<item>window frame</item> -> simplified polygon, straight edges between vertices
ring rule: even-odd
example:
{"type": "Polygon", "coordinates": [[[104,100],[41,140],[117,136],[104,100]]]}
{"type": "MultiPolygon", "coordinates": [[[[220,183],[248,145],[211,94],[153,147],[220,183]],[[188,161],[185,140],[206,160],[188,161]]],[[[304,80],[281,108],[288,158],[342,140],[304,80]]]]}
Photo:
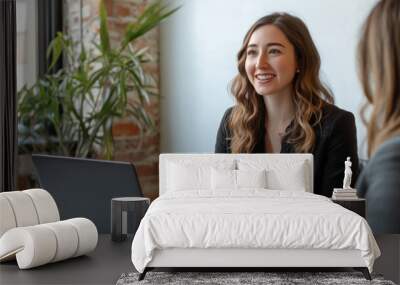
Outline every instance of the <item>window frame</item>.
{"type": "MultiPolygon", "coordinates": [[[[43,76],[49,72],[48,67],[50,63],[47,57],[47,48],[58,32],[63,32],[63,1],[45,0],[37,0],[38,6],[38,50],[37,59],[38,57],[38,78],[43,76]]],[[[55,65],[51,71],[51,72],[55,72],[63,67],[62,56],[59,60],[55,65]]]]}

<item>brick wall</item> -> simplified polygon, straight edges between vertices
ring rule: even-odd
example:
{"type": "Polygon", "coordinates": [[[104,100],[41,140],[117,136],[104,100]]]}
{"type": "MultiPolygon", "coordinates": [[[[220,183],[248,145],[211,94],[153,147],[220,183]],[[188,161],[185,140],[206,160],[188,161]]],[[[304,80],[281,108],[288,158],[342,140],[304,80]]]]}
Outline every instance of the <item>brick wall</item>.
{"type": "MultiPolygon", "coordinates": [[[[156,123],[156,129],[154,133],[150,135],[146,135],[141,140],[139,128],[131,121],[127,117],[113,123],[113,132],[115,144],[114,160],[133,162],[136,167],[145,196],[152,198],[158,197],[158,156],[160,151],[159,120],[159,98],[153,97],[148,110],[152,115],[156,123]]],[[[83,38],[89,48],[93,39],[98,39],[99,23],[99,10],[100,0],[64,0],[64,23],[65,31],[69,34],[76,40],[83,38]]],[[[105,0],[108,16],[108,24],[111,44],[116,46],[120,42],[124,31],[127,24],[135,20],[136,17],[142,13],[149,1],[147,0],[105,0]]],[[[159,91],[159,31],[157,28],[144,35],[137,43],[136,47],[148,46],[150,54],[155,61],[146,65],[145,70],[152,75],[156,82],[158,91],[159,91]]],[[[130,94],[130,98],[136,95],[130,94]]]]}

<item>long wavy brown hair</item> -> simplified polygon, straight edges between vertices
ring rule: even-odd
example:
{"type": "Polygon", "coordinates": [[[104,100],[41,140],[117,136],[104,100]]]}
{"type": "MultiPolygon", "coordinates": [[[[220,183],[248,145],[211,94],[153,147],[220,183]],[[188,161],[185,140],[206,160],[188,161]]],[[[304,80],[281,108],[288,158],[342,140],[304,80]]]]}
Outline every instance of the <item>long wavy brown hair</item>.
{"type": "Polygon", "coordinates": [[[377,3],[369,15],[364,25],[362,35],[359,44],[359,73],[362,86],[367,102],[363,107],[361,113],[362,118],[367,127],[368,155],[371,156],[384,141],[400,133],[400,0],[384,0],[377,3]]]}
{"type": "Polygon", "coordinates": [[[319,77],[321,61],[318,51],[306,26],[301,19],[286,13],[274,13],[263,17],[254,23],[246,34],[241,48],[237,55],[239,72],[232,81],[231,90],[236,102],[229,119],[229,127],[231,131],[231,153],[251,153],[255,146],[259,135],[259,129],[264,122],[265,106],[262,96],[257,94],[246,74],[245,67],[247,45],[253,32],[260,27],[266,25],[274,25],[282,31],[294,47],[299,72],[295,76],[293,83],[293,100],[295,107],[295,121],[285,135],[288,142],[294,145],[295,151],[300,153],[311,152],[315,144],[316,137],[313,128],[322,119],[322,108],[325,103],[333,103],[333,97],[328,88],[323,85],[319,77]]]}

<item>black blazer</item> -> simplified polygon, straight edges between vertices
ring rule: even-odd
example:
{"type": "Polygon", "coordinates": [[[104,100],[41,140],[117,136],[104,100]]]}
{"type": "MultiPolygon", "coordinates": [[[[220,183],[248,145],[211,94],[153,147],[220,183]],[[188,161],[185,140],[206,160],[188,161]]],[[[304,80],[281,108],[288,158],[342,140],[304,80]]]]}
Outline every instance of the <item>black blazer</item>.
{"type": "MultiPolygon", "coordinates": [[[[358,177],[358,165],[357,142],[355,120],[352,113],[341,109],[331,104],[326,104],[323,108],[323,115],[321,121],[314,128],[316,136],[316,142],[312,153],[314,157],[314,193],[330,197],[332,196],[333,188],[342,188],[344,175],[344,163],[347,157],[351,157],[353,174],[352,179],[352,186],[358,177]]],[[[228,125],[229,117],[232,111],[232,107],[225,112],[218,130],[215,148],[215,153],[231,153],[230,144],[231,132],[228,125]]],[[[259,125],[259,137],[252,153],[265,153],[265,127],[264,116],[261,116],[262,120],[259,125]]],[[[289,138],[283,137],[281,148],[281,153],[295,153],[294,146],[287,142],[289,138]]]]}

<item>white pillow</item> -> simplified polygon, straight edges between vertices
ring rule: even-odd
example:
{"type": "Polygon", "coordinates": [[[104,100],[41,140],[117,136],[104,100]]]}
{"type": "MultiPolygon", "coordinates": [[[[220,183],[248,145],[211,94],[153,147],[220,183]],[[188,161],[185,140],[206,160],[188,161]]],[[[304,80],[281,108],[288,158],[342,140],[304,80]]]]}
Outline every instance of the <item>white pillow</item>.
{"type": "Polygon", "coordinates": [[[167,170],[168,175],[167,178],[167,191],[174,191],[197,190],[211,190],[211,168],[220,169],[233,170],[235,166],[235,161],[219,161],[211,163],[207,163],[203,162],[199,163],[191,163],[187,161],[182,162],[178,161],[173,162],[169,161],[167,165],[168,169],[167,170]]]}
{"type": "Polygon", "coordinates": [[[228,189],[232,190],[236,189],[236,170],[229,170],[211,168],[211,189],[213,190],[224,189],[228,189]]]}
{"type": "Polygon", "coordinates": [[[237,188],[267,188],[267,173],[265,169],[261,169],[263,170],[250,170],[252,171],[244,170],[236,170],[236,176],[237,188]]]}
{"type": "Polygon", "coordinates": [[[307,166],[306,161],[274,161],[273,163],[265,161],[259,160],[255,161],[249,160],[238,160],[238,166],[239,170],[243,170],[252,171],[266,169],[266,175],[267,187],[265,188],[276,190],[306,191],[309,189],[308,172],[309,170],[307,166]]]}
{"type": "Polygon", "coordinates": [[[283,170],[274,169],[267,172],[268,188],[276,190],[282,190],[299,191],[306,192],[307,187],[305,171],[304,170],[304,163],[300,163],[295,165],[295,167],[289,169],[283,170]]]}
{"type": "Polygon", "coordinates": [[[255,170],[251,171],[241,170],[228,170],[211,168],[211,189],[214,190],[225,189],[235,190],[243,188],[266,188],[266,170],[255,170]]]}

